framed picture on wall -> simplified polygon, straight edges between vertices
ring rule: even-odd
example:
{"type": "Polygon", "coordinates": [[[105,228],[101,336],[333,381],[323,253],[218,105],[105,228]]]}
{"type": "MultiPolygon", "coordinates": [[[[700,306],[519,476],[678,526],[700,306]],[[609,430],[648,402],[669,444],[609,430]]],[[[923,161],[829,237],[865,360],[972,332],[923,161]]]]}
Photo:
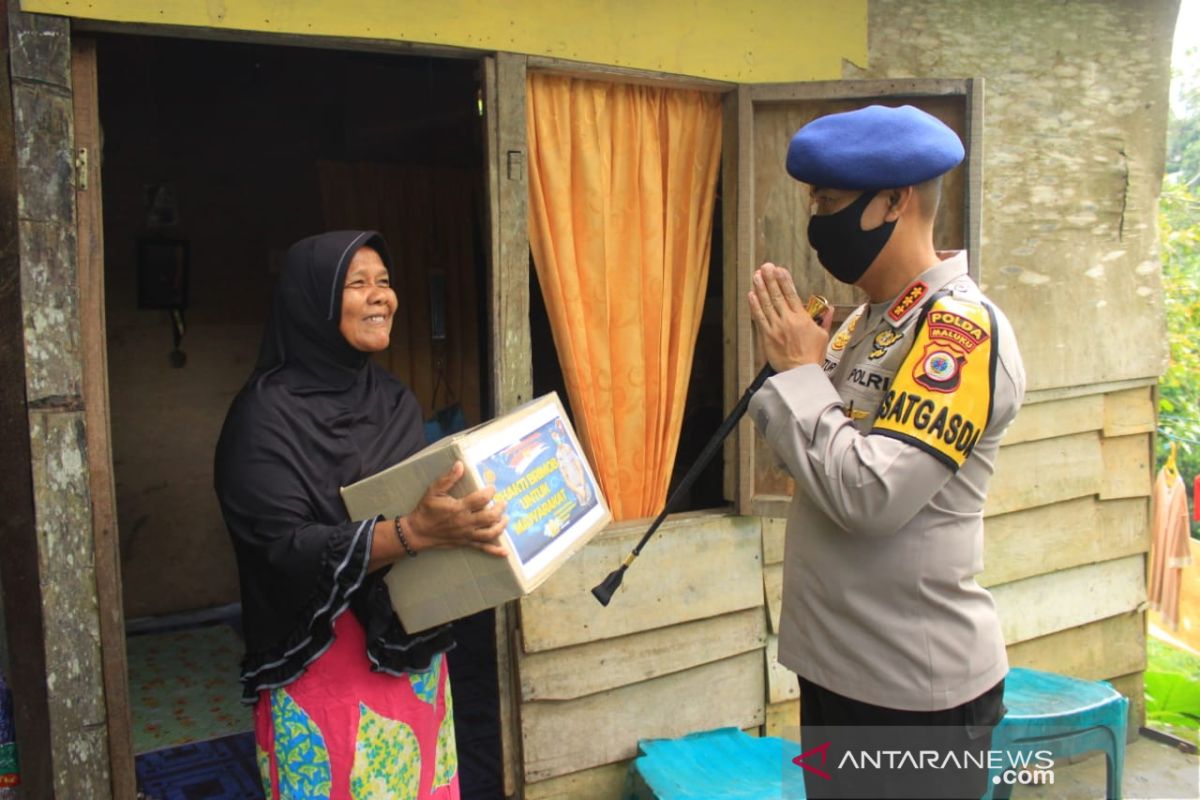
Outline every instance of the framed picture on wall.
{"type": "Polygon", "coordinates": [[[186,309],[188,301],[189,261],[188,244],[185,240],[169,239],[140,239],[138,250],[138,308],[143,309],[186,309]]]}

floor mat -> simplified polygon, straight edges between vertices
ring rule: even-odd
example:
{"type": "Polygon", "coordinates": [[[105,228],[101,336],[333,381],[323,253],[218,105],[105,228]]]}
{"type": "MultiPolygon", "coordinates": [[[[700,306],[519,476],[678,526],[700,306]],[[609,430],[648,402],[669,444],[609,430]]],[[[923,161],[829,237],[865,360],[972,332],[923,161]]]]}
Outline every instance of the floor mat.
{"type": "Polygon", "coordinates": [[[222,623],[183,630],[128,636],[127,651],[134,751],[139,754],[184,744],[220,738],[253,729],[252,709],[240,702],[239,663],[243,649],[241,641],[232,628],[222,623]]]}
{"type": "Polygon", "coordinates": [[[255,742],[253,733],[244,733],[218,739],[178,746],[139,755],[135,760],[139,793],[147,800],[261,800],[263,793],[255,758],[255,742]]]}

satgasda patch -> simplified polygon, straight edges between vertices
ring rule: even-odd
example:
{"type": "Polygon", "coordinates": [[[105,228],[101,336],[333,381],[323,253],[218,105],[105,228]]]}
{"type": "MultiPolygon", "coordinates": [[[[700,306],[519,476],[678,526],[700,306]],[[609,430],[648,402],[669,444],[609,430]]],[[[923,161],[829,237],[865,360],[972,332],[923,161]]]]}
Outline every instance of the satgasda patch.
{"type": "Polygon", "coordinates": [[[990,307],[943,296],[935,301],[921,323],[914,342],[883,400],[871,432],[908,442],[933,455],[956,471],[970,454],[985,430],[991,414],[996,355],[994,339],[995,320],[990,307]]]}

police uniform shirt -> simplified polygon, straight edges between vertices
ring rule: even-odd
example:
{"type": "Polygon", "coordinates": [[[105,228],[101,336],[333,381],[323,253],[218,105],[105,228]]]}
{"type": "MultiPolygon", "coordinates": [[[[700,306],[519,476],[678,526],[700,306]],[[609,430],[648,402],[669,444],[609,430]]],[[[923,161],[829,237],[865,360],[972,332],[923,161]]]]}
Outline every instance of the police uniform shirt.
{"type": "Polygon", "coordinates": [[[1007,672],[1006,652],[993,599],[974,579],[983,567],[983,507],[1000,440],[1020,406],[1026,384],[1012,327],[967,275],[966,253],[947,254],[890,302],[861,306],[832,335],[823,365],[806,365],[775,375],[754,395],[750,407],[752,420],[797,483],[787,522],[779,662],[811,681],[855,700],[895,709],[933,712],[960,705],[994,686],[1007,672]]]}

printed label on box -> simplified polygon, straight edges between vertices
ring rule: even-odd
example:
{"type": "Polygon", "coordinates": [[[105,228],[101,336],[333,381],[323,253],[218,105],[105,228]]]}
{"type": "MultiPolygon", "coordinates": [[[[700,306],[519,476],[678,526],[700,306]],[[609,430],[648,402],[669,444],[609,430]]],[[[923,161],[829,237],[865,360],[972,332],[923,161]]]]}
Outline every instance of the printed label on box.
{"type": "Polygon", "coordinates": [[[497,486],[497,497],[505,501],[509,520],[508,533],[523,564],[528,564],[562,532],[586,516],[597,504],[597,496],[583,461],[559,419],[555,418],[527,434],[517,442],[494,454],[477,461],[476,468],[485,483],[497,486]]]}

